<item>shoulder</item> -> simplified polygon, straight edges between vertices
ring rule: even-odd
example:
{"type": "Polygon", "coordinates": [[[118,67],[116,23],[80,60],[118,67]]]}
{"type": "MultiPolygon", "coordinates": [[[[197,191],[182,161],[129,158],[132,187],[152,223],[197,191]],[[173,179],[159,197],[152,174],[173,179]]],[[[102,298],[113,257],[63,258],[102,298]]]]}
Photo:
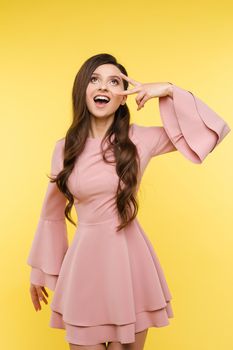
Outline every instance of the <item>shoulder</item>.
{"type": "Polygon", "coordinates": [[[161,126],[145,126],[134,123],[132,123],[131,126],[131,136],[133,141],[147,149],[147,151],[151,152],[156,146],[159,141],[160,138],[164,132],[164,128],[161,126]]]}
{"type": "Polygon", "coordinates": [[[61,138],[55,141],[54,147],[54,151],[52,152],[56,153],[63,152],[65,144],[65,137],[61,138]]]}
{"type": "Polygon", "coordinates": [[[163,131],[163,127],[161,126],[145,126],[134,123],[131,124],[132,136],[134,136],[140,138],[142,138],[148,136],[148,137],[152,136],[153,138],[156,136],[160,136],[163,131]]]}
{"type": "Polygon", "coordinates": [[[65,137],[62,138],[57,140],[56,139],[53,149],[52,154],[52,158],[51,160],[52,164],[52,168],[57,170],[57,171],[62,169],[64,156],[64,149],[65,141],[65,137]]]}
{"type": "Polygon", "coordinates": [[[65,137],[61,138],[57,140],[56,140],[55,144],[59,147],[64,147],[65,141],[65,137]]]}

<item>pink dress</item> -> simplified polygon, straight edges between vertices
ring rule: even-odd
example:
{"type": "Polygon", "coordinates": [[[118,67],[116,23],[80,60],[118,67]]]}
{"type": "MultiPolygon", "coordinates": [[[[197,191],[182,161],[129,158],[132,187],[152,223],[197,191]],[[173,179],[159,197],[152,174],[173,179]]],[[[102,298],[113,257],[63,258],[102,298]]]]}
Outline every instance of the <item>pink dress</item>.
{"type": "MultiPolygon", "coordinates": [[[[171,302],[172,297],[158,258],[150,241],[136,218],[125,228],[117,233],[115,227],[119,223],[114,200],[118,179],[114,166],[103,161],[100,149],[101,138],[88,137],[84,150],[76,162],[68,182],[68,186],[75,199],[75,206],[78,218],[78,224],[72,241],[69,246],[64,211],[66,199],[53,182],[48,184],[40,217],[27,261],[31,268],[30,282],[47,287],[54,292],[50,306],[51,310],[50,327],[67,330],[65,338],[70,343],[82,345],[92,345],[104,342],[117,341],[122,343],[131,343],[135,341],[135,333],[150,327],[161,327],[169,325],[169,318],[174,317],[171,302]]],[[[159,106],[163,126],[154,126],[148,127],[135,124],[130,125],[129,137],[137,147],[141,163],[141,172],[139,176],[139,184],[144,171],[151,158],[166,153],[178,150],[189,160],[194,163],[201,163],[205,158],[231,130],[225,121],[221,118],[203,102],[190,92],[173,84],[173,98],[168,96],[159,98],[159,106]]],[[[62,169],[64,138],[56,142],[51,161],[51,174],[56,174],[62,169]]]]}

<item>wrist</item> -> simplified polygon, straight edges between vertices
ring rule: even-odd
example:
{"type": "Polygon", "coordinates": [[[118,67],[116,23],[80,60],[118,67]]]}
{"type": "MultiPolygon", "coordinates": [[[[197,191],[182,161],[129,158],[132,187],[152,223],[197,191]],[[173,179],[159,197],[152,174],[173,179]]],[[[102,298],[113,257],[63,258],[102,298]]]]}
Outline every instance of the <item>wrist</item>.
{"type": "Polygon", "coordinates": [[[169,82],[167,84],[167,95],[171,97],[173,97],[173,84],[169,82]]]}

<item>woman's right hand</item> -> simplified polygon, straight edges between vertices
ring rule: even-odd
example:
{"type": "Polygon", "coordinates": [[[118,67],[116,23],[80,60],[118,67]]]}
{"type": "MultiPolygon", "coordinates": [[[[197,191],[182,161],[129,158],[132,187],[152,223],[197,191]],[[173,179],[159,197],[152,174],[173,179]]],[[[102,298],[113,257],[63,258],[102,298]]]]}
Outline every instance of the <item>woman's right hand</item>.
{"type": "Polygon", "coordinates": [[[44,301],[45,304],[48,304],[46,297],[44,296],[50,297],[49,296],[44,286],[36,285],[31,283],[30,285],[30,289],[31,299],[33,304],[36,311],[41,310],[41,308],[40,301],[44,301]],[[43,295],[45,294],[45,296],[43,295]]]}

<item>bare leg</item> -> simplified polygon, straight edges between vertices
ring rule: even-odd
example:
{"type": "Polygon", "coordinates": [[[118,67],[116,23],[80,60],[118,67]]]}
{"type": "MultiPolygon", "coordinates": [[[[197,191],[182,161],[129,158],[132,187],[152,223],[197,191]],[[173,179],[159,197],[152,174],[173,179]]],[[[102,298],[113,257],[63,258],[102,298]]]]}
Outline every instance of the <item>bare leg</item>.
{"type": "Polygon", "coordinates": [[[95,345],[87,345],[89,346],[84,345],[80,345],[69,343],[70,350],[106,350],[107,346],[106,348],[106,343],[103,343],[95,345]]]}
{"type": "Polygon", "coordinates": [[[107,348],[109,350],[124,350],[128,349],[125,347],[129,344],[122,344],[119,342],[109,342],[107,348]]]}
{"type": "Polygon", "coordinates": [[[149,329],[146,329],[142,331],[135,334],[135,341],[134,343],[122,344],[119,342],[109,342],[108,345],[107,349],[110,350],[143,350],[147,334],[148,330],[149,329]]]}
{"type": "Polygon", "coordinates": [[[135,342],[129,344],[127,350],[143,350],[145,342],[147,335],[148,329],[146,329],[142,331],[135,334],[135,342]]]}

